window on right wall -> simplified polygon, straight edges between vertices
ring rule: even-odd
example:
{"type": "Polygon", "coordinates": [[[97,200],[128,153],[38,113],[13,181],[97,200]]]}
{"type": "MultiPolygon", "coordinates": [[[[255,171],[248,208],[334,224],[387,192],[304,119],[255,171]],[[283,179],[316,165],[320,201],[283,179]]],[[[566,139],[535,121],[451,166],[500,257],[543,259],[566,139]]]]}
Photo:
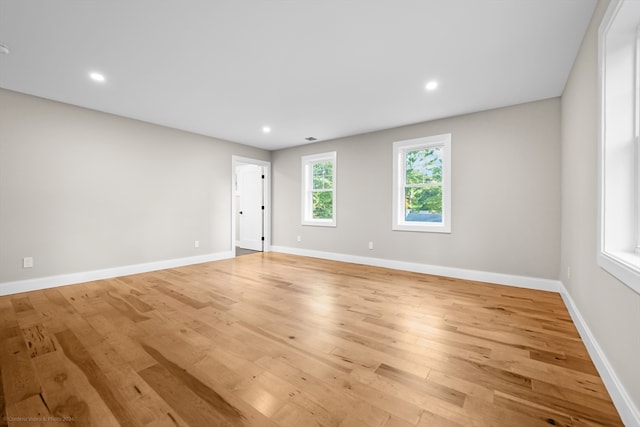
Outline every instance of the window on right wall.
{"type": "Polygon", "coordinates": [[[600,222],[598,264],[640,294],[640,157],[638,153],[640,141],[640,70],[639,61],[640,1],[618,1],[614,0],[610,4],[601,25],[599,35],[600,101],[599,194],[600,222]]]}
{"type": "Polygon", "coordinates": [[[393,230],[450,233],[451,229],[451,134],[433,136],[394,142],[393,147],[393,230]]]}

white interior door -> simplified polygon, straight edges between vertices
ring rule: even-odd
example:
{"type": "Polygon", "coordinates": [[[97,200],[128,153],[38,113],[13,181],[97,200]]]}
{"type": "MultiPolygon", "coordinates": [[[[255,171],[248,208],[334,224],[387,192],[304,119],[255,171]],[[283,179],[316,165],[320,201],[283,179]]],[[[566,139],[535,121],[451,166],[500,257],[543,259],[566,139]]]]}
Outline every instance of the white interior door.
{"type": "Polygon", "coordinates": [[[238,195],[236,208],[238,211],[238,246],[242,248],[260,251],[263,251],[263,215],[264,211],[263,206],[263,167],[258,165],[249,164],[236,166],[236,171],[238,195]]]}

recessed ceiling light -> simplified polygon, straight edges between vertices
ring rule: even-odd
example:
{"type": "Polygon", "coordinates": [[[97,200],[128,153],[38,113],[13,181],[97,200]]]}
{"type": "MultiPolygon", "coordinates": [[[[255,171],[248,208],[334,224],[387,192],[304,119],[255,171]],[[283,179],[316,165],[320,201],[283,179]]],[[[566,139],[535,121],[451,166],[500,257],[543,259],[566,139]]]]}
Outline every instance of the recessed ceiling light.
{"type": "Polygon", "coordinates": [[[267,134],[271,132],[271,128],[269,126],[265,126],[262,128],[262,132],[266,134],[267,134]]]}
{"type": "Polygon", "coordinates": [[[96,72],[91,72],[89,76],[90,76],[91,79],[97,82],[103,82],[105,81],[105,77],[103,74],[96,72]]]}
{"type": "Polygon", "coordinates": [[[431,91],[435,90],[438,86],[438,82],[436,81],[431,81],[427,83],[425,87],[426,90],[431,91]]]}

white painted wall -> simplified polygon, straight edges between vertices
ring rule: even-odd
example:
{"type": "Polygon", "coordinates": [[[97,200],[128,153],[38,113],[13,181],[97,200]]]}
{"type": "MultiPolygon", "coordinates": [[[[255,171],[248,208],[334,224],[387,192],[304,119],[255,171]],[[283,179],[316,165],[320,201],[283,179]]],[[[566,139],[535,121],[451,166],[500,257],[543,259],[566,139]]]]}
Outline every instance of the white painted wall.
{"type": "Polygon", "coordinates": [[[640,305],[640,296],[597,265],[597,206],[598,188],[597,176],[598,132],[598,85],[597,32],[608,3],[601,0],[598,4],[562,97],[561,106],[562,121],[561,170],[562,202],[561,277],[564,284],[616,374],[636,407],[640,408],[640,305]]]}
{"type": "Polygon", "coordinates": [[[270,160],[270,153],[262,150],[50,101],[0,89],[0,283],[104,269],[173,259],[228,252],[231,245],[231,156],[237,155],[266,160],[270,160]],[[34,268],[22,269],[22,257],[34,256],[34,268]],[[199,248],[194,247],[194,240],[199,240],[199,248]]]}

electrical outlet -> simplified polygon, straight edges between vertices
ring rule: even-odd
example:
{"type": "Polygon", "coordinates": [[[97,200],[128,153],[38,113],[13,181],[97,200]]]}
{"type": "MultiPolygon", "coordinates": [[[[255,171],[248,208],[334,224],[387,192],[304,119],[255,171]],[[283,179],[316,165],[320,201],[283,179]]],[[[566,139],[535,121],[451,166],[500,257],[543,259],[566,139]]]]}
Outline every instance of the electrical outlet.
{"type": "Polygon", "coordinates": [[[297,242],[301,242],[301,240],[302,240],[300,235],[298,235],[297,238],[297,242]]]}
{"type": "Polygon", "coordinates": [[[194,248],[199,248],[200,245],[198,240],[194,241],[194,248]]]}
{"type": "Polygon", "coordinates": [[[33,259],[33,257],[24,257],[23,260],[23,268],[32,268],[34,264],[33,259]]]}
{"type": "Polygon", "coordinates": [[[373,247],[373,242],[371,241],[369,241],[368,245],[368,249],[371,250],[373,250],[374,246],[373,247]]]}
{"type": "Polygon", "coordinates": [[[567,278],[570,279],[571,279],[571,268],[569,265],[567,268],[567,278]]]}

